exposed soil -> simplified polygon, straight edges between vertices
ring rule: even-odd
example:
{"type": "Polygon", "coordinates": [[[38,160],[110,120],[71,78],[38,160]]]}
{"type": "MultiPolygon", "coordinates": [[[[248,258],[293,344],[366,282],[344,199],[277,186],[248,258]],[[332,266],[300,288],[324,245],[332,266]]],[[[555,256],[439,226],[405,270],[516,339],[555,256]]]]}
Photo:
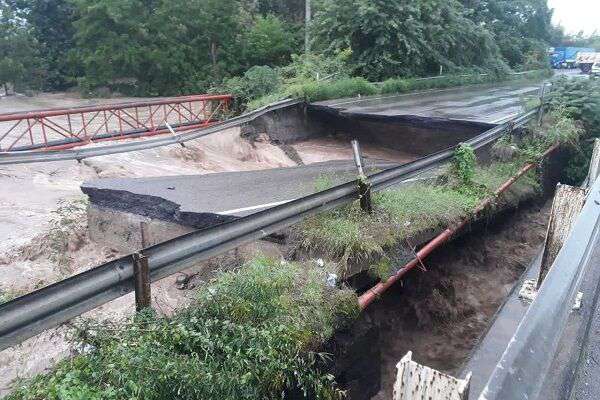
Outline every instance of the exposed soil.
{"type": "MultiPolygon", "coordinates": [[[[290,145],[296,152],[304,164],[308,164],[330,160],[347,160],[353,158],[352,149],[347,138],[343,136],[330,136],[328,137],[312,139],[303,141],[290,145]]],[[[392,149],[386,148],[368,143],[361,143],[361,150],[365,158],[385,160],[395,162],[404,163],[412,161],[418,157],[415,155],[392,149]]]]}
{"type": "Polygon", "coordinates": [[[360,350],[365,352],[364,357],[360,354],[353,357],[353,364],[361,366],[358,376],[356,369],[351,373],[355,376],[342,376],[342,381],[349,387],[349,399],[367,399],[374,395],[373,399],[391,399],[396,373],[396,364],[408,351],[412,351],[414,361],[450,374],[456,375],[486,329],[494,315],[537,252],[544,239],[551,201],[544,204],[531,204],[497,219],[495,223],[473,228],[472,232],[443,247],[425,261],[427,272],[416,270],[363,313],[351,332],[360,340],[370,342],[360,350]],[[375,346],[380,350],[374,353],[371,349],[375,346]],[[378,379],[381,386],[377,389],[378,379]]]}

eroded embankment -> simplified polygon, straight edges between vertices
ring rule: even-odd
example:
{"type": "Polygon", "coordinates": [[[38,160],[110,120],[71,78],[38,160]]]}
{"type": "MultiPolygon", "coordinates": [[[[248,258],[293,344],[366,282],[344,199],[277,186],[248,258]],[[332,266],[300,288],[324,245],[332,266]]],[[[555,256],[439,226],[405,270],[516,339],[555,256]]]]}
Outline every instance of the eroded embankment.
{"type": "Polygon", "coordinates": [[[482,221],[468,233],[435,252],[423,263],[426,270],[415,270],[363,313],[350,332],[340,332],[336,338],[334,347],[344,348],[344,354],[338,354],[336,372],[339,383],[347,389],[349,399],[390,399],[396,374],[396,363],[409,351],[413,351],[413,359],[422,364],[456,375],[486,330],[494,315],[538,251],[544,239],[548,217],[550,202],[536,201],[497,216],[493,222],[482,221]]]}

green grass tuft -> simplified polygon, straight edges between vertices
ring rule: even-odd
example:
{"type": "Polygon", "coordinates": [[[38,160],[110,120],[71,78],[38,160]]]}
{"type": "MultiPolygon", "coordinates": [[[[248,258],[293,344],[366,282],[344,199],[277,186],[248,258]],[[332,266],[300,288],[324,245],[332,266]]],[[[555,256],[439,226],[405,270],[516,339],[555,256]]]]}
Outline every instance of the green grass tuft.
{"type": "Polygon", "coordinates": [[[215,282],[201,289],[196,304],[170,318],[161,318],[145,312],[126,324],[92,325],[83,330],[85,342],[92,350],[88,353],[60,363],[53,372],[23,384],[8,399],[219,399],[256,399],[279,398],[286,392],[300,393],[309,398],[334,399],[342,397],[332,377],[320,369],[327,355],[314,352],[337,328],[345,326],[359,314],[356,296],[351,290],[330,288],[325,285],[327,270],[312,264],[283,263],[268,259],[257,259],[236,272],[223,273],[215,282]]]}
{"type": "Polygon", "coordinates": [[[291,85],[286,92],[289,97],[304,99],[309,102],[349,97],[353,97],[361,95],[373,95],[378,93],[377,89],[374,85],[363,78],[346,78],[334,81],[318,82],[311,81],[306,83],[291,85]]]}
{"type": "Polygon", "coordinates": [[[374,84],[361,77],[347,78],[319,81],[308,79],[298,82],[289,83],[280,88],[276,93],[272,93],[249,102],[246,107],[246,111],[251,111],[273,102],[288,98],[296,98],[305,100],[310,102],[350,97],[386,94],[402,93],[430,89],[437,89],[493,82],[528,80],[539,80],[549,76],[549,70],[539,70],[520,75],[512,75],[489,73],[483,76],[479,74],[453,75],[431,78],[433,79],[401,78],[390,79],[380,84],[374,84]]]}
{"type": "Polygon", "coordinates": [[[374,194],[373,199],[374,212],[370,215],[366,214],[360,209],[358,202],[309,218],[297,226],[295,230],[300,247],[341,261],[344,265],[350,260],[360,261],[382,256],[386,249],[405,239],[422,232],[444,226],[467,215],[469,209],[473,208],[478,199],[469,196],[451,188],[424,184],[418,184],[374,194]]]}

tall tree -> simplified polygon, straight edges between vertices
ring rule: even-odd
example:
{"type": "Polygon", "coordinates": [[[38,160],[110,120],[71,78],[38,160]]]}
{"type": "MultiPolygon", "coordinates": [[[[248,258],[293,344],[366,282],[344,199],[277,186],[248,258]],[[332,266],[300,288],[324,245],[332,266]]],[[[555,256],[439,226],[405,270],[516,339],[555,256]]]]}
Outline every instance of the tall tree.
{"type": "Polygon", "coordinates": [[[0,85],[2,85],[7,93],[7,84],[10,83],[17,89],[26,88],[32,88],[39,89],[45,78],[45,69],[38,53],[38,45],[33,37],[25,20],[19,15],[18,11],[14,6],[2,0],[0,0],[0,85]]]}
{"type": "Polygon", "coordinates": [[[236,55],[240,46],[237,40],[241,33],[239,21],[239,2],[235,0],[191,0],[186,2],[162,0],[75,0],[80,18],[74,24],[76,28],[75,38],[83,61],[87,84],[94,86],[118,82],[134,82],[137,92],[152,94],[174,94],[189,90],[206,89],[206,85],[230,73],[241,71],[236,55]]]}
{"type": "Polygon", "coordinates": [[[81,72],[77,56],[73,54],[74,40],[74,31],[73,22],[76,17],[75,8],[70,0],[11,0],[14,6],[28,23],[32,34],[39,46],[40,55],[45,61],[48,71],[48,75],[44,85],[46,89],[63,89],[73,84],[73,78],[81,72]]]}
{"type": "Polygon", "coordinates": [[[472,66],[485,66],[497,60],[497,49],[491,39],[491,35],[468,18],[461,4],[453,0],[423,0],[416,2],[408,2],[404,0],[324,0],[315,18],[315,28],[320,48],[327,53],[335,53],[347,48],[352,50],[352,61],[356,67],[356,72],[373,80],[378,80],[393,76],[429,73],[438,72],[440,65],[449,68],[472,66]]]}
{"type": "Polygon", "coordinates": [[[265,17],[258,16],[252,24],[244,38],[244,61],[249,68],[256,65],[282,66],[290,61],[292,52],[299,50],[299,43],[298,37],[289,25],[274,15],[269,15],[265,17]]]}
{"type": "Polygon", "coordinates": [[[534,52],[545,53],[546,47],[561,34],[552,24],[552,10],[548,7],[547,0],[462,0],[463,5],[470,10],[470,15],[474,22],[488,30],[493,34],[503,56],[512,67],[523,64],[528,54],[534,52]]]}

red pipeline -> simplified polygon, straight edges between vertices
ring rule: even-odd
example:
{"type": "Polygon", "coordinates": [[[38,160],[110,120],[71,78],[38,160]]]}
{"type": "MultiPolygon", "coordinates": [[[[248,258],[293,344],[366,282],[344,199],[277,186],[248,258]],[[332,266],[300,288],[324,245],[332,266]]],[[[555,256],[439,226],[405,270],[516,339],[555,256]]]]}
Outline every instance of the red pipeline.
{"type": "Polygon", "coordinates": [[[494,192],[494,196],[491,196],[482,201],[475,209],[471,216],[466,218],[454,225],[449,227],[429,242],[416,253],[416,257],[405,265],[394,275],[389,278],[384,282],[380,282],[360,296],[358,299],[360,309],[363,310],[377,299],[407,273],[418,265],[436,249],[451,239],[453,235],[472,221],[487,207],[493,202],[495,198],[503,193],[521,177],[529,171],[534,168],[544,159],[558,148],[560,144],[555,144],[546,151],[542,156],[539,161],[526,164],[513,176],[505,182],[494,192]]]}

